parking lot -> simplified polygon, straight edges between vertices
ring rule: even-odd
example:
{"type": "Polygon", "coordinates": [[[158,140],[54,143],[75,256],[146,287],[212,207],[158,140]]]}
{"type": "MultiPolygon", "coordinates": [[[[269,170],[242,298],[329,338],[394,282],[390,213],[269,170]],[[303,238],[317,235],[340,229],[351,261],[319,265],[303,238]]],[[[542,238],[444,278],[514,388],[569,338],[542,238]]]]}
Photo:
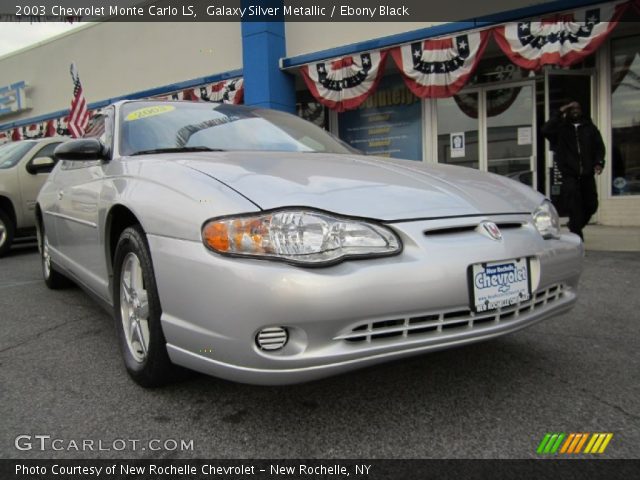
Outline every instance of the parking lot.
{"type": "Polygon", "coordinates": [[[111,317],[78,288],[55,292],[47,289],[41,279],[37,248],[24,245],[0,260],[0,441],[2,458],[133,458],[137,457],[180,458],[535,458],[538,444],[546,432],[610,432],[615,434],[602,458],[640,458],[640,296],[638,292],[639,253],[587,252],[578,306],[573,311],[498,340],[395,362],[308,384],[284,387],[261,387],[242,385],[194,374],[162,389],[144,390],[128,379],[122,365],[111,317]],[[39,449],[17,450],[14,440],[20,435],[51,435],[64,450],[39,449]],[[144,447],[150,439],[192,441],[193,449],[166,448],[152,451],[144,447]],[[68,442],[87,439],[104,442],[102,451],[67,450],[68,442]],[[115,438],[127,441],[127,449],[113,448],[115,438]],[[131,440],[141,440],[135,452],[131,440]]]}

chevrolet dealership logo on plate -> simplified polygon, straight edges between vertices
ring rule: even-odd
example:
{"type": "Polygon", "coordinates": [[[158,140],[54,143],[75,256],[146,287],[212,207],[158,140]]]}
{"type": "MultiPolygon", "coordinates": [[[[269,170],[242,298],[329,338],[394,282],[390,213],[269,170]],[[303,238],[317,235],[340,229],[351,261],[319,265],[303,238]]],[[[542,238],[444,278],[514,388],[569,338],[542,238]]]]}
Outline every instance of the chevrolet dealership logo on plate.
{"type": "Polygon", "coordinates": [[[473,305],[477,313],[510,306],[530,299],[529,266],[526,258],[477,264],[471,267],[471,280],[473,292],[473,305]]]}

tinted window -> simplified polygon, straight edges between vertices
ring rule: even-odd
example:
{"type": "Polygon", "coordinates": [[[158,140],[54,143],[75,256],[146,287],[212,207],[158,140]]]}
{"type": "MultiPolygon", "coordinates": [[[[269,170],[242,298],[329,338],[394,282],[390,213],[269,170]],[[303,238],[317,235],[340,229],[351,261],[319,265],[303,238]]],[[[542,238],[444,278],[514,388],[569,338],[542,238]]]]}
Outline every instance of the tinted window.
{"type": "Polygon", "coordinates": [[[13,143],[10,143],[0,146],[0,169],[7,169],[16,165],[30,149],[34,147],[35,143],[33,142],[17,142],[13,143]]]}
{"type": "Polygon", "coordinates": [[[56,143],[52,143],[45,146],[38,151],[34,156],[34,158],[41,157],[48,157],[53,159],[54,157],[53,153],[55,149],[60,143],[60,142],[56,143]]]}
{"type": "Polygon", "coordinates": [[[640,35],[612,40],[611,45],[612,54],[611,59],[611,118],[612,128],[611,163],[612,181],[611,189],[613,196],[634,195],[640,195],[640,123],[638,119],[640,100],[640,35]]]}
{"type": "MultiPolygon", "coordinates": [[[[62,142],[55,142],[57,143],[52,143],[45,146],[38,151],[33,157],[33,159],[41,157],[48,157],[55,161],[54,155],[53,153],[55,149],[62,142]]],[[[38,168],[37,173],[49,173],[53,169],[54,165],[50,165],[52,166],[46,168],[40,167],[38,168]]]]}

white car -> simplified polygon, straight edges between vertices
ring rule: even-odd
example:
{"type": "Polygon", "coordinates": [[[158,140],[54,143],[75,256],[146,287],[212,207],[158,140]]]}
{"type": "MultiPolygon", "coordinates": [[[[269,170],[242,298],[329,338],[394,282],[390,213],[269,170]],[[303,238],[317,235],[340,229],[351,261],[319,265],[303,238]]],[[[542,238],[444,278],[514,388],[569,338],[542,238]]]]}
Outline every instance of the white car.
{"type": "Polygon", "coordinates": [[[548,200],[530,188],[504,177],[466,168],[360,156],[323,130],[295,116],[273,110],[198,102],[124,101],[106,109],[100,135],[63,144],[55,150],[60,161],[37,199],[44,279],[51,288],[59,287],[66,276],[73,279],[114,313],[126,368],[133,379],[147,387],[165,382],[172,363],[231,380],[262,384],[282,384],[306,381],[407,356],[494,338],[569,310],[575,302],[582,261],[582,245],[577,235],[560,233],[557,213],[548,200]]]}
{"type": "Polygon", "coordinates": [[[35,234],[35,212],[36,198],[49,173],[54,167],[53,151],[61,143],[68,139],[60,137],[52,137],[35,140],[28,140],[8,143],[0,146],[0,257],[7,253],[16,237],[35,234]]]}

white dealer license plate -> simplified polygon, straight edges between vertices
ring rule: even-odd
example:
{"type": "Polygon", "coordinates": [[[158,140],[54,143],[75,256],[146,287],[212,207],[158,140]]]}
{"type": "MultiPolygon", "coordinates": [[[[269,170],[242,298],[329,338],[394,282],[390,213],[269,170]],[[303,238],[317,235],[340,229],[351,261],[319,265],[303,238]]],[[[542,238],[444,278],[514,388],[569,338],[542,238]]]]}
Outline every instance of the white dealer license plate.
{"type": "Polygon", "coordinates": [[[472,265],[470,270],[470,283],[472,295],[472,306],[476,312],[484,312],[516,304],[530,299],[531,294],[529,265],[528,258],[485,263],[472,265]]]}

